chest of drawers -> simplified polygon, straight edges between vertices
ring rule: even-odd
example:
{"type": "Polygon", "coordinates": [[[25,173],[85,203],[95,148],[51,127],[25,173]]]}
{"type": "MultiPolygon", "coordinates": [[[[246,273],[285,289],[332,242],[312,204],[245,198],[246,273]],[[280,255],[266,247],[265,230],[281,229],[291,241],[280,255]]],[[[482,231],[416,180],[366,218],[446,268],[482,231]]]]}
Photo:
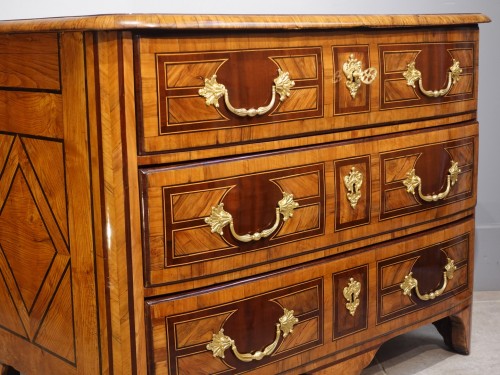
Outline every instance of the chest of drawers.
{"type": "Polygon", "coordinates": [[[408,16],[208,16],[126,15],[0,22],[0,301],[0,372],[4,375],[16,370],[26,374],[330,374],[360,374],[383,341],[433,321],[449,347],[464,354],[469,352],[474,250],[474,208],[476,203],[478,152],[477,94],[478,84],[478,23],[489,22],[483,14],[408,16]]]}

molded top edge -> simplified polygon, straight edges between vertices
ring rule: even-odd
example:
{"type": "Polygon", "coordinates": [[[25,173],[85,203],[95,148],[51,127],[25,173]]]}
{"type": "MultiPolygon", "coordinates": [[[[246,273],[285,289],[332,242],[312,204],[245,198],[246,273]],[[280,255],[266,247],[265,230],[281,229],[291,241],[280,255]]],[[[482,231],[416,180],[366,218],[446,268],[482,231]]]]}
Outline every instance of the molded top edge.
{"type": "Polygon", "coordinates": [[[377,28],[457,25],[466,25],[491,22],[490,18],[482,14],[474,14],[433,14],[411,15],[184,15],[162,14],[126,14],[47,18],[20,20],[0,21],[0,32],[66,31],[85,30],[197,30],[203,29],[250,30],[264,30],[268,29],[287,30],[314,29],[377,28]]]}

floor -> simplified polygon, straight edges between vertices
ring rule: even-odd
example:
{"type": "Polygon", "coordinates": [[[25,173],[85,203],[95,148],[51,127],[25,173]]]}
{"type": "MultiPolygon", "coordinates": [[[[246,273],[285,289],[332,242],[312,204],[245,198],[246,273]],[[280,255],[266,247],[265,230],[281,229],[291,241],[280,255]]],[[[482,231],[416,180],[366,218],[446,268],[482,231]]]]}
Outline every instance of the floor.
{"type": "Polygon", "coordinates": [[[390,340],[381,347],[372,363],[360,375],[441,375],[445,374],[462,375],[479,375],[500,374],[500,291],[496,292],[474,292],[474,298],[472,320],[472,333],[471,354],[467,356],[457,354],[450,351],[445,347],[442,339],[435,328],[431,325],[390,340]]]}

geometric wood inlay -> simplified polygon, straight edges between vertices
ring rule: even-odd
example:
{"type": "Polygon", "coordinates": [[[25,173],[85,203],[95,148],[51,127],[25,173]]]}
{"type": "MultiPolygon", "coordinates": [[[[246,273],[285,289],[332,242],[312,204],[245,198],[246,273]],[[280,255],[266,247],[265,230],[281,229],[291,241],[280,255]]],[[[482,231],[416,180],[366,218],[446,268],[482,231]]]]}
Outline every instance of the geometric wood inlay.
{"type": "Polygon", "coordinates": [[[441,143],[431,143],[421,146],[398,149],[380,154],[381,176],[381,185],[380,189],[381,199],[380,217],[382,220],[404,215],[433,209],[437,207],[466,199],[471,197],[474,184],[475,150],[473,138],[461,138],[441,143]],[[410,194],[402,182],[407,178],[407,173],[415,168],[415,174],[422,179],[421,187],[424,194],[436,193],[445,189],[448,172],[451,160],[457,162],[460,170],[457,183],[452,187],[447,198],[431,202],[426,202],[419,198],[418,194],[410,194]]]}
{"type": "Polygon", "coordinates": [[[294,326],[294,330],[292,335],[287,336],[287,339],[283,341],[279,348],[275,352],[275,354],[280,354],[289,350],[293,349],[311,342],[315,342],[319,339],[320,321],[319,317],[314,317],[305,321],[300,321],[294,326]]]}
{"type": "MultiPolygon", "coordinates": [[[[15,304],[8,289],[8,287],[5,281],[4,277],[0,277],[0,316],[3,318],[0,322],[0,327],[16,334],[24,338],[27,338],[25,330],[22,322],[17,312],[15,304]]],[[[0,276],[3,276],[1,270],[1,265],[0,268],[0,276]]],[[[0,256],[1,254],[1,246],[0,248],[0,256]]],[[[0,257],[0,263],[2,258],[4,257],[0,257]]]]}
{"type": "Polygon", "coordinates": [[[215,358],[212,353],[208,351],[204,351],[176,358],[176,367],[179,369],[177,373],[179,375],[193,375],[198,374],[199,369],[203,369],[204,373],[209,374],[214,374],[227,373],[231,368],[222,361],[215,358]],[[197,369],[197,371],[192,371],[190,370],[197,369]]]}
{"type": "Polygon", "coordinates": [[[3,205],[0,212],[0,226],[2,230],[2,235],[0,239],[0,244],[6,264],[3,265],[10,268],[20,293],[26,309],[30,311],[54,257],[56,252],[41,217],[22,172],[18,169],[10,189],[10,193],[3,205]]]}
{"type": "MultiPolygon", "coordinates": [[[[141,45],[150,45],[150,51],[155,50],[156,80],[154,95],[157,99],[157,108],[159,127],[159,135],[182,132],[243,126],[321,117],[323,116],[323,89],[322,50],[316,47],[273,49],[248,49],[220,51],[175,53],[162,52],[164,47],[159,39],[153,41],[146,37],[141,40],[141,45]],[[217,82],[224,84],[231,97],[231,102],[236,108],[243,107],[262,106],[270,96],[273,81],[276,77],[278,69],[288,72],[295,85],[291,92],[290,98],[283,102],[277,100],[270,112],[261,116],[242,118],[233,114],[223,105],[217,108],[205,105],[205,99],[199,95],[198,90],[204,87],[204,80],[217,74],[217,82]]],[[[153,92],[147,83],[143,83],[143,97],[145,117],[156,110],[149,107],[149,98],[153,98],[153,92]]],[[[148,68],[143,66],[142,71],[147,81],[148,68]]]]}
{"type": "Polygon", "coordinates": [[[0,171],[4,170],[3,169],[4,164],[10,148],[12,144],[14,137],[8,135],[0,134],[0,171]]]}
{"type": "Polygon", "coordinates": [[[474,42],[420,43],[405,44],[395,43],[378,45],[379,53],[379,63],[382,68],[379,73],[380,87],[380,109],[384,110],[396,108],[414,107],[469,100],[474,99],[475,72],[473,67],[474,53],[476,46],[474,42]],[[445,96],[437,98],[428,97],[422,94],[419,89],[408,86],[403,74],[410,63],[415,62],[416,68],[422,72],[423,87],[434,90],[438,89],[447,81],[448,71],[453,59],[459,60],[461,70],[460,79],[445,96]]]}
{"type": "MultiPolygon", "coordinates": [[[[1,147],[0,161],[4,161],[0,176],[0,274],[11,296],[3,301],[2,314],[4,321],[0,326],[14,332],[48,352],[74,365],[76,360],[74,346],[72,291],[69,269],[69,252],[67,236],[66,192],[65,188],[63,143],[58,140],[39,139],[15,136],[9,147],[1,147]],[[59,337],[63,340],[56,343],[50,338],[59,337]]],[[[0,295],[5,295],[5,290],[0,282],[0,295]]]]}
{"type": "Polygon", "coordinates": [[[75,344],[75,340],[73,332],[72,300],[71,297],[71,273],[68,266],[66,269],[65,274],[42,322],[38,332],[34,340],[35,343],[50,351],[61,358],[73,363],[76,361],[75,344]]]}
{"type": "Polygon", "coordinates": [[[163,171],[159,170],[144,174],[143,183],[148,194],[144,201],[145,224],[149,226],[149,237],[145,238],[149,264],[157,269],[214,259],[276,245],[302,237],[306,231],[309,236],[322,235],[324,227],[324,208],[321,202],[324,198],[324,167],[321,163],[286,169],[271,170],[256,174],[229,176],[225,178],[211,181],[173,186],[163,185],[162,177],[163,171]],[[270,227],[275,219],[275,210],[279,201],[283,196],[283,191],[293,194],[295,201],[300,205],[294,212],[294,219],[285,222],[281,219],[275,234],[259,241],[244,243],[236,241],[229,233],[229,229],[225,228],[222,236],[211,232],[211,228],[203,219],[210,216],[213,207],[224,204],[224,210],[232,214],[236,232],[247,233],[270,227]]]}
{"type": "Polygon", "coordinates": [[[175,329],[176,343],[176,349],[179,349],[205,343],[206,344],[211,341],[214,332],[218,332],[227,318],[231,315],[231,311],[226,313],[186,321],[174,325],[175,329]]]}
{"type": "Polygon", "coordinates": [[[22,137],[22,141],[28,155],[53,213],[57,221],[59,227],[67,242],[68,234],[67,221],[66,198],[65,189],[63,188],[65,184],[63,147],[61,142],[50,142],[33,138],[22,137]]]}
{"type": "Polygon", "coordinates": [[[377,325],[414,312],[419,309],[425,308],[454,296],[468,288],[469,258],[471,247],[471,233],[467,232],[456,237],[431,245],[378,261],[377,266],[377,325]],[[442,277],[446,259],[458,255],[458,259],[453,259],[457,268],[453,278],[448,283],[443,293],[437,298],[424,301],[417,296],[415,290],[412,290],[411,295],[405,295],[400,284],[405,280],[405,276],[411,272],[413,277],[418,280],[418,287],[421,294],[429,293],[443,285],[442,277]]]}
{"type": "MultiPolygon", "coordinates": [[[[148,336],[150,352],[155,368],[150,367],[150,373],[188,374],[239,373],[281,360],[286,356],[306,351],[323,344],[323,278],[316,278],[307,281],[266,292],[253,291],[249,283],[249,294],[244,298],[236,298],[232,302],[219,304],[219,295],[213,290],[206,293],[214,293],[213,298],[208,304],[200,304],[192,311],[175,315],[175,305],[180,302],[176,298],[146,305],[149,329],[153,333],[148,336]],[[279,346],[271,356],[264,357],[261,361],[240,362],[230,350],[226,350],[224,360],[215,357],[206,347],[216,332],[223,328],[224,334],[232,338],[242,353],[249,352],[265,346],[275,338],[275,323],[283,313],[283,307],[294,311],[294,315],[299,321],[294,327],[294,334],[279,338],[279,346]],[[228,372],[222,363],[233,368],[235,372],[228,372]]],[[[232,295],[241,285],[226,288],[225,293],[232,295]]]]}

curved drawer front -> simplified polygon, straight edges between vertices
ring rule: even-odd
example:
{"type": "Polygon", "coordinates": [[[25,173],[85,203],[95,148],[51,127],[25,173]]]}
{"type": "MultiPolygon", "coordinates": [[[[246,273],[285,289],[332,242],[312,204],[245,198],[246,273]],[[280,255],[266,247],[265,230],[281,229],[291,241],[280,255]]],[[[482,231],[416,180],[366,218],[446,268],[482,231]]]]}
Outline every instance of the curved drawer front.
{"type": "Polygon", "coordinates": [[[377,292],[377,322],[382,323],[408,314],[415,311],[423,309],[468,289],[472,270],[469,260],[472,253],[472,232],[467,232],[460,236],[391,258],[377,262],[378,287],[377,292]]]}
{"type": "Polygon", "coordinates": [[[455,43],[416,43],[408,44],[396,43],[379,45],[379,59],[383,67],[381,74],[381,109],[410,108],[469,100],[474,98],[476,81],[474,68],[475,54],[477,53],[474,42],[457,42],[455,43]]]}
{"type": "Polygon", "coordinates": [[[477,123],[397,137],[382,137],[352,144],[334,144],[260,156],[167,168],[149,168],[140,170],[143,211],[146,287],[169,286],[171,291],[182,287],[182,283],[193,282],[200,286],[235,278],[243,272],[247,275],[292,264],[388,239],[391,232],[407,229],[407,233],[432,227],[431,220],[447,222],[450,216],[474,207],[477,159],[477,123]],[[338,249],[325,249],[338,244],[338,249]]]}
{"type": "Polygon", "coordinates": [[[161,77],[158,89],[160,135],[190,131],[198,131],[206,129],[235,127],[258,123],[270,123],[318,117],[322,117],[322,57],[321,48],[304,48],[239,50],[219,52],[187,53],[168,53],[156,55],[157,69],[157,77],[161,77]],[[254,114],[250,109],[265,108],[254,114]],[[227,101],[231,106],[227,105],[223,90],[227,90],[227,101]],[[248,111],[236,111],[241,108],[248,111]]]}
{"type": "MultiPolygon", "coordinates": [[[[303,31],[268,34],[213,34],[208,37],[195,35],[181,39],[145,34],[136,34],[138,102],[140,137],[139,147],[142,154],[212,147],[223,144],[227,146],[335,130],[339,131],[361,126],[410,121],[448,115],[465,115],[476,110],[477,71],[477,28],[463,27],[437,33],[433,30],[370,31],[370,33],[338,31],[311,32],[303,31]]],[[[278,143],[265,145],[268,149],[279,148],[278,143]]]]}
{"type": "Polygon", "coordinates": [[[389,326],[394,327],[394,319],[400,320],[401,326],[410,325],[416,321],[429,321],[469,299],[471,295],[470,282],[473,273],[469,263],[473,245],[473,220],[467,220],[426,234],[411,236],[403,240],[389,242],[353,253],[348,256],[314,262],[310,264],[216,288],[202,289],[187,295],[153,299],[145,302],[148,351],[151,374],[190,374],[195,368],[197,374],[276,373],[286,372],[301,373],[300,366],[309,365],[316,360],[329,356],[332,363],[350,355],[346,349],[380,337],[382,343],[389,326]],[[409,272],[420,281],[419,290],[423,293],[442,287],[443,269],[447,256],[454,259],[456,268],[443,293],[431,301],[417,301],[414,288],[411,296],[406,296],[400,286],[409,272]]]}
{"type": "MultiPolygon", "coordinates": [[[[225,290],[234,298],[233,302],[217,305],[211,305],[194,311],[178,314],[173,309],[193,303],[191,299],[164,302],[160,300],[145,304],[149,314],[152,334],[154,341],[154,367],[150,373],[165,373],[164,368],[168,366],[171,374],[184,374],[193,369],[208,374],[241,372],[259,367],[318,346],[323,343],[323,281],[319,278],[312,280],[259,294],[250,293],[247,297],[241,288],[230,288],[225,290]]],[[[220,298],[219,293],[208,293],[213,298],[220,298]]],[[[257,283],[251,286],[263,288],[257,283]]]]}

